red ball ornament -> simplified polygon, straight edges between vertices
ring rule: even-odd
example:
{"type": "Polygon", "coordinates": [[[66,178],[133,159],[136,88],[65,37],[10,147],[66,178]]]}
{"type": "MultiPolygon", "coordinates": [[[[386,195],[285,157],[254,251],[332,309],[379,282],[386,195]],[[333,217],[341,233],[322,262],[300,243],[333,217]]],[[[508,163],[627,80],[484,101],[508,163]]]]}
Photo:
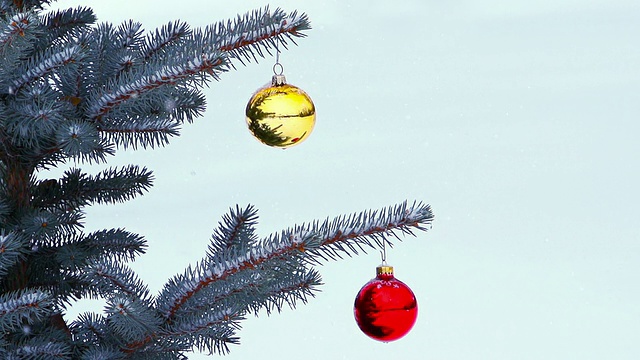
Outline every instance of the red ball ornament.
{"type": "Polygon", "coordinates": [[[415,296],[411,289],[405,284],[393,276],[393,266],[383,265],[377,267],[377,276],[362,287],[355,299],[354,310],[355,319],[360,329],[368,336],[379,341],[388,342],[396,340],[406,335],[414,325],[417,318],[418,308],[415,296]]]}

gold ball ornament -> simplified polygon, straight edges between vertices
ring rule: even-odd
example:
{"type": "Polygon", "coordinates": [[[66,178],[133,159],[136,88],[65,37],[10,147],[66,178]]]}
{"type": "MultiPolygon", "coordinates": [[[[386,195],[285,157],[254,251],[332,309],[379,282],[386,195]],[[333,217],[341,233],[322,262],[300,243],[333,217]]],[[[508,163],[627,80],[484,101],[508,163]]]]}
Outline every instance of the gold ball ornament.
{"type": "Polygon", "coordinates": [[[256,139],[269,146],[285,149],[297,145],[308,138],[315,125],[315,107],[309,95],[300,88],[286,83],[284,75],[274,75],[271,85],[258,89],[248,102],[246,109],[246,120],[249,130],[256,139]]]}

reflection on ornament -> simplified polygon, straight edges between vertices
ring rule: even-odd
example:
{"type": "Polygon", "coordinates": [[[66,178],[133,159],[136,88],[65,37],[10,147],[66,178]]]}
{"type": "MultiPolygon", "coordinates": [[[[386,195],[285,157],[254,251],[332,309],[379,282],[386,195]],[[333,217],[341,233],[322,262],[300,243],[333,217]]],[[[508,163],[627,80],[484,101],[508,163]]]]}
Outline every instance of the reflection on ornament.
{"type": "Polygon", "coordinates": [[[310,97],[302,90],[295,86],[287,84],[283,75],[274,75],[271,86],[260,89],[253,95],[246,107],[246,121],[249,129],[255,138],[265,144],[273,147],[288,148],[298,144],[305,140],[310,134],[315,124],[315,107],[310,97]]]}
{"type": "Polygon", "coordinates": [[[377,276],[362,287],[355,299],[354,314],[357,324],[364,333],[373,339],[385,342],[394,341],[406,335],[411,329],[415,323],[418,311],[417,302],[414,294],[408,286],[394,277],[392,266],[382,265],[377,268],[377,276]]]}

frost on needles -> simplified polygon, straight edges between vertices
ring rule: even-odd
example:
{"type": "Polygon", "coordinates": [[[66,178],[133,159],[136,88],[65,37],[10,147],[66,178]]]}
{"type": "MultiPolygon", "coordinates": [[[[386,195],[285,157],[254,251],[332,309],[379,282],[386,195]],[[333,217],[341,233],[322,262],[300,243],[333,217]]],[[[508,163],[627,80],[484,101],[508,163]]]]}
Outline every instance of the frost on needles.
{"type": "Polygon", "coordinates": [[[306,14],[264,8],[200,29],[191,29],[185,22],[175,21],[148,33],[134,20],[118,25],[99,23],[89,7],[52,11],[48,1],[0,0],[0,359],[184,359],[193,350],[225,354],[238,340],[239,323],[248,315],[306,302],[322,282],[314,265],[378,247],[415,230],[427,230],[433,218],[429,205],[418,202],[298,225],[262,239],[256,234],[257,210],[251,206],[232,208],[219,224],[202,259],[169,280],[158,294],[153,294],[127,263],[144,253],[148,245],[143,237],[120,228],[88,232],[83,231],[84,208],[93,204],[124,202],[145,193],[153,184],[152,172],[141,166],[112,167],[96,174],[87,174],[80,168],[70,168],[58,179],[40,179],[39,171],[69,164],[107,163],[119,148],[145,149],[167,145],[171,137],[179,135],[180,127],[203,114],[205,108],[204,85],[240,64],[256,61],[301,37],[310,27],[306,14]],[[84,313],[74,320],[64,318],[64,310],[81,298],[103,298],[107,305],[102,312],[84,313]]]}

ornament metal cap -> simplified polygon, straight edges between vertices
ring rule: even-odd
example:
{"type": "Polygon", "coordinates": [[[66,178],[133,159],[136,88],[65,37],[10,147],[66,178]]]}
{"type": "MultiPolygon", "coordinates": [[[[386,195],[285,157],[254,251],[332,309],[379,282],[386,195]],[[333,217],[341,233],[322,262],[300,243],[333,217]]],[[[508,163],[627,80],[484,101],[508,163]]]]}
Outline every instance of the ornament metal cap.
{"type": "Polygon", "coordinates": [[[393,266],[382,264],[376,268],[376,274],[377,276],[384,275],[393,275],[394,271],[393,270],[393,266]]]}
{"type": "Polygon", "coordinates": [[[276,75],[273,75],[272,78],[272,86],[281,86],[286,84],[286,79],[284,75],[280,74],[276,75]]]}

